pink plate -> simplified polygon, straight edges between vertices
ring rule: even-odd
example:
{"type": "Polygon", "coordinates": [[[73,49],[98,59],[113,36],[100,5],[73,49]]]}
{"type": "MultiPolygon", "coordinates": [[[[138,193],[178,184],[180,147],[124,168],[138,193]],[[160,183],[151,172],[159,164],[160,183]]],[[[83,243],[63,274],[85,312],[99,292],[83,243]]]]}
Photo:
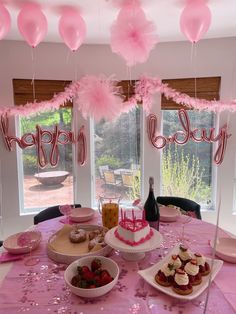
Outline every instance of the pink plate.
{"type": "MultiPolygon", "coordinates": [[[[216,247],[216,255],[222,259],[228,262],[232,263],[236,263],[236,238],[223,238],[223,237],[218,239],[216,247]]],[[[212,246],[212,241],[211,244],[212,246]]]]}
{"type": "Polygon", "coordinates": [[[95,214],[95,210],[91,209],[93,208],[82,207],[80,208],[73,208],[71,214],[69,216],[70,219],[75,222],[83,222],[88,221],[93,218],[94,214],[95,214]]]}
{"type": "Polygon", "coordinates": [[[31,251],[32,251],[37,248],[41,240],[41,233],[38,231],[28,231],[27,234],[30,234],[31,239],[30,240],[32,247],[28,246],[30,245],[20,246],[18,243],[18,238],[24,234],[24,232],[17,233],[10,236],[6,239],[4,240],[3,245],[3,246],[9,253],[14,254],[20,254],[29,253],[31,249],[31,251]]]}
{"type": "Polygon", "coordinates": [[[160,215],[160,220],[164,222],[172,222],[176,221],[180,214],[179,208],[175,207],[161,206],[159,207],[160,215]]]}

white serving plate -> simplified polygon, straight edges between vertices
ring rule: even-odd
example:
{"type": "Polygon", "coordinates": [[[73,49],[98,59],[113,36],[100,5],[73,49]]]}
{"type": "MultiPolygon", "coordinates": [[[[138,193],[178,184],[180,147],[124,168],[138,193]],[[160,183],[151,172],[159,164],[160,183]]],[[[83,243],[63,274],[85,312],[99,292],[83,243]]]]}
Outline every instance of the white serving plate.
{"type": "Polygon", "coordinates": [[[69,216],[70,220],[74,222],[84,222],[88,221],[93,218],[94,214],[95,214],[95,210],[91,208],[85,207],[82,207],[78,208],[73,208],[71,214],[69,216]]]}
{"type": "Polygon", "coordinates": [[[115,263],[112,259],[100,256],[87,256],[75,261],[69,265],[65,271],[64,276],[65,281],[71,292],[79,296],[88,298],[92,298],[101,296],[109,292],[116,284],[118,280],[119,274],[119,268],[116,262],[115,263]],[[77,271],[77,267],[80,266],[87,266],[91,269],[91,263],[94,258],[96,258],[100,259],[102,265],[102,269],[106,269],[109,273],[114,279],[109,283],[101,287],[86,289],[73,286],[71,283],[72,278],[78,273],[77,271]]]}
{"type": "Polygon", "coordinates": [[[29,245],[23,246],[19,246],[18,243],[18,239],[24,232],[17,233],[9,236],[8,238],[4,240],[3,245],[3,246],[9,253],[14,254],[23,254],[28,253],[31,251],[35,250],[38,246],[41,240],[41,234],[39,231],[35,231],[34,230],[30,231],[27,231],[27,233],[30,233],[31,239],[31,247],[27,246],[29,245]]]}
{"type": "Polygon", "coordinates": [[[150,239],[143,243],[136,246],[131,246],[121,241],[115,236],[115,232],[117,228],[118,227],[114,227],[107,232],[105,236],[105,242],[110,246],[113,248],[122,252],[122,257],[126,260],[133,261],[137,261],[145,257],[145,252],[151,251],[157,248],[162,244],[163,238],[160,232],[152,228],[153,232],[153,236],[150,239]]]}
{"type": "MultiPolygon", "coordinates": [[[[99,250],[94,251],[92,252],[82,253],[82,255],[79,251],[76,255],[72,254],[65,254],[57,251],[51,248],[50,243],[54,238],[57,234],[57,232],[56,232],[48,239],[47,252],[49,258],[56,262],[65,264],[69,264],[82,257],[87,256],[105,256],[109,255],[112,250],[112,248],[108,245],[99,250]]],[[[91,231],[96,229],[101,228],[101,226],[95,225],[79,225],[79,228],[84,230],[91,231]]]]}
{"type": "MultiPolygon", "coordinates": [[[[193,286],[193,291],[191,294],[187,295],[180,295],[176,293],[172,290],[172,287],[166,287],[162,286],[155,282],[155,276],[158,271],[163,265],[163,264],[168,262],[172,254],[177,254],[179,250],[179,245],[178,245],[168,253],[168,255],[159,262],[147,269],[138,271],[139,275],[147,282],[152,286],[157,289],[168,295],[178,299],[187,300],[192,300],[198,297],[208,286],[209,278],[210,274],[206,276],[202,276],[202,281],[201,285],[193,286]]],[[[215,259],[214,262],[211,272],[211,280],[213,281],[215,277],[221,268],[223,264],[223,261],[215,259]]],[[[211,266],[212,259],[208,258],[206,258],[206,260],[209,264],[211,266]]]]}
{"type": "MultiPolygon", "coordinates": [[[[223,238],[218,238],[216,245],[216,254],[217,256],[225,261],[232,263],[236,263],[236,238],[231,238],[221,237],[223,238]]],[[[210,243],[212,248],[213,248],[214,244],[212,240],[210,243]]]]}
{"type": "Polygon", "coordinates": [[[177,220],[181,213],[180,212],[179,208],[175,207],[164,206],[160,206],[159,208],[160,214],[160,221],[165,222],[173,222],[177,220]]]}

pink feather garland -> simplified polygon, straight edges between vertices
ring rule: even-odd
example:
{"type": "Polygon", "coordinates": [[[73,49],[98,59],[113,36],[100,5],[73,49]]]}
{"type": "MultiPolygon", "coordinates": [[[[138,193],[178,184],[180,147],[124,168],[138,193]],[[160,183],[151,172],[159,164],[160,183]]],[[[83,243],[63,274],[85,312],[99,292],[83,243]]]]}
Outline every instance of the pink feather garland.
{"type": "Polygon", "coordinates": [[[152,105],[152,98],[155,93],[160,93],[164,94],[166,98],[171,98],[177,103],[193,109],[217,112],[227,111],[236,112],[236,101],[218,101],[214,100],[212,101],[191,97],[174,89],[169,87],[168,84],[163,84],[159,78],[143,77],[136,83],[135,95],[126,102],[122,102],[121,90],[116,86],[116,82],[106,78],[97,78],[93,76],[91,77],[84,77],[79,81],[72,83],[67,87],[66,86],[65,91],[57,94],[50,100],[46,101],[29,103],[19,106],[0,106],[0,115],[17,116],[29,116],[34,115],[40,112],[57,110],[62,105],[69,101],[77,98],[78,105],[81,112],[84,117],[94,117],[97,121],[102,117],[108,119],[112,119],[117,117],[124,112],[128,112],[137,106],[137,102],[142,102],[143,109],[147,114],[150,112],[152,105]]]}
{"type": "Polygon", "coordinates": [[[132,66],[138,63],[144,63],[148,59],[150,51],[153,49],[158,40],[157,36],[155,34],[155,24],[147,20],[145,14],[143,10],[140,6],[138,2],[134,1],[129,1],[128,5],[122,7],[118,15],[117,19],[111,28],[111,48],[113,52],[118,54],[122,56],[125,60],[128,66],[132,66]]]}
{"type": "Polygon", "coordinates": [[[120,92],[120,88],[116,86],[115,81],[113,81],[109,78],[92,76],[86,76],[80,80],[80,88],[77,94],[77,103],[80,110],[84,118],[91,117],[98,121],[99,121],[103,118],[107,120],[112,120],[120,115],[122,107],[122,102],[123,100],[120,92]]]}

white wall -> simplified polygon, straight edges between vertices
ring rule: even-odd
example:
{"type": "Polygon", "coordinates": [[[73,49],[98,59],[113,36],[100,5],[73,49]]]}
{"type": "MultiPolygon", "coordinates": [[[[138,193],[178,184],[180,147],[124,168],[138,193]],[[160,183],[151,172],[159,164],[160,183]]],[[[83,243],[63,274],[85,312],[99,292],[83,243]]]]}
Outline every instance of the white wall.
{"type": "MultiPolygon", "coordinates": [[[[190,77],[221,76],[221,98],[227,100],[236,98],[235,83],[236,38],[213,40],[201,40],[197,46],[196,57],[191,62],[191,44],[187,42],[159,43],[152,53],[146,64],[134,66],[131,70],[131,75],[122,59],[112,53],[109,46],[101,45],[92,45],[82,46],[76,54],[69,53],[64,44],[54,44],[42,43],[33,51],[34,57],[35,79],[48,79],[73,80],[87,74],[97,75],[101,73],[108,75],[115,74],[117,79],[137,79],[140,75],[145,74],[156,76],[167,79],[190,77]],[[77,67],[77,74],[75,74],[75,63],[77,67]]],[[[7,41],[0,41],[0,105],[13,105],[13,99],[12,78],[32,78],[33,70],[31,50],[25,42],[7,41]]],[[[0,154],[2,178],[1,179],[3,191],[3,219],[5,235],[18,230],[22,230],[32,223],[32,217],[25,216],[19,217],[19,209],[17,167],[16,152],[7,152],[0,137],[0,154]]],[[[235,172],[236,133],[235,114],[225,114],[220,115],[220,125],[229,119],[230,123],[230,130],[233,135],[229,140],[224,162],[218,169],[217,176],[218,187],[217,196],[221,195],[221,208],[220,225],[230,231],[236,233],[236,216],[232,216],[232,209],[234,200],[233,193],[233,187],[235,172]]],[[[156,179],[159,180],[159,153],[151,147],[146,138],[144,145],[145,150],[148,150],[148,158],[144,158],[145,166],[145,182],[147,182],[148,173],[153,173],[154,168],[156,179]],[[152,157],[155,162],[151,163],[152,157]]],[[[83,176],[83,197],[90,188],[91,175],[89,167],[79,170],[83,176]]],[[[203,213],[203,219],[215,222],[215,213],[203,213]]],[[[78,192],[77,198],[81,200],[82,195],[78,192]]],[[[147,183],[143,192],[147,195],[147,183]]],[[[15,129],[11,129],[12,135],[15,129]]],[[[154,111],[158,111],[157,106],[154,111]]]]}

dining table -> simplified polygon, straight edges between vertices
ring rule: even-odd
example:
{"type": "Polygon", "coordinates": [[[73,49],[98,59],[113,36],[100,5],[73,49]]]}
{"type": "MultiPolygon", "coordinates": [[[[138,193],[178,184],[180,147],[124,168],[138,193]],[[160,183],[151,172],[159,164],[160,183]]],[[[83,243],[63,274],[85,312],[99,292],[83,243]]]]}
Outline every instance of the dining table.
{"type": "MultiPolygon", "coordinates": [[[[47,243],[50,236],[61,228],[66,222],[63,216],[45,221],[33,227],[42,233],[42,239],[38,248],[31,253],[33,257],[38,257],[39,263],[33,266],[27,266],[24,262],[25,257],[16,261],[0,264],[0,313],[8,314],[25,313],[38,313],[42,314],[51,313],[83,314],[94,313],[151,314],[157,313],[162,314],[167,313],[171,314],[198,313],[223,313],[227,314],[236,313],[236,264],[225,262],[219,272],[209,286],[203,293],[193,300],[182,300],[165,294],[149,284],[138,274],[138,270],[143,270],[159,262],[174,246],[178,245],[184,227],[184,242],[192,251],[199,252],[207,257],[212,258],[212,248],[209,241],[215,238],[216,226],[212,224],[191,217],[186,224],[186,218],[183,214],[174,222],[161,222],[159,230],[163,237],[163,241],[160,247],[145,253],[145,257],[138,261],[126,261],[118,250],[112,250],[108,256],[118,264],[120,272],[118,281],[114,288],[107,294],[97,298],[82,298],[73,294],[66,285],[64,279],[64,272],[67,265],[58,263],[50,259],[47,254],[47,243]]],[[[101,216],[97,211],[93,218],[83,224],[101,225],[101,216]]],[[[231,237],[227,232],[219,228],[218,237],[231,237]]]]}

